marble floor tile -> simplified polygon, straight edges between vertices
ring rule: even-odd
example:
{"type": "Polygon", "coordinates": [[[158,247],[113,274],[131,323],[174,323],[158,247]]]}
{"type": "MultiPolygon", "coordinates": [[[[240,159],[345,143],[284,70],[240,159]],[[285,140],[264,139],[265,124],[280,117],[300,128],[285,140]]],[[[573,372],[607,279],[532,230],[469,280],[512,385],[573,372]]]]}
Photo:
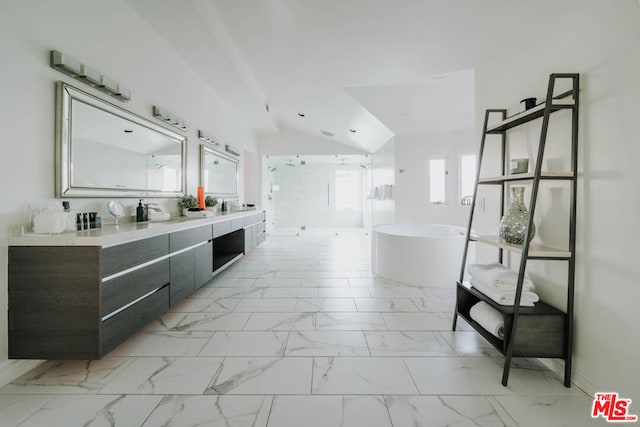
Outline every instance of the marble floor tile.
{"type": "Polygon", "coordinates": [[[317,291],[319,297],[344,298],[367,298],[371,296],[367,287],[320,287],[317,291]]]}
{"type": "Polygon", "coordinates": [[[237,313],[236,311],[229,313],[166,313],[145,327],[144,331],[206,331],[229,330],[242,330],[251,314],[249,313],[237,313]]]}
{"type": "Polygon", "coordinates": [[[289,332],[285,331],[281,332],[263,331],[221,331],[216,333],[200,352],[198,356],[264,356],[269,357],[284,356],[288,336],[289,332]]]}
{"type": "Polygon", "coordinates": [[[555,426],[570,427],[602,426],[609,424],[602,418],[592,419],[591,414],[593,400],[589,397],[584,396],[535,396],[496,396],[495,398],[499,403],[517,423],[521,427],[555,426]]]}
{"type": "Polygon", "coordinates": [[[262,279],[256,279],[255,282],[254,287],[300,287],[304,279],[296,278],[264,278],[262,279]]]}
{"type": "Polygon", "coordinates": [[[455,354],[450,345],[437,332],[423,331],[366,331],[365,336],[372,356],[450,356],[455,354]]]}
{"type": "Polygon", "coordinates": [[[261,298],[264,293],[267,289],[267,287],[259,287],[255,286],[250,288],[220,287],[203,288],[197,297],[202,298],[212,299],[231,298],[235,299],[242,298],[261,298]]]}
{"type": "Polygon", "coordinates": [[[493,346],[475,331],[439,331],[440,335],[445,339],[458,355],[465,356],[487,356],[502,355],[493,346]]]}
{"type": "Polygon", "coordinates": [[[250,278],[220,278],[216,277],[204,285],[205,291],[207,288],[218,287],[244,288],[252,287],[258,279],[250,278]]]}
{"type": "Polygon", "coordinates": [[[415,304],[419,311],[428,312],[439,312],[452,313],[454,312],[456,300],[453,298],[445,297],[447,298],[437,297],[427,297],[423,298],[412,298],[412,302],[415,304]]]}
{"type": "Polygon", "coordinates": [[[250,330],[261,331],[270,330],[274,331],[311,330],[315,329],[315,313],[252,313],[243,330],[250,330]]]}
{"type": "Polygon", "coordinates": [[[329,313],[322,312],[316,314],[316,330],[340,330],[344,331],[349,330],[387,330],[387,327],[380,313],[341,313],[343,312],[329,313]]]}
{"type": "Polygon", "coordinates": [[[22,423],[19,427],[87,427],[110,426],[141,426],[149,415],[161,400],[163,396],[150,396],[146,395],[138,396],[108,395],[70,395],[66,396],[59,396],[51,400],[22,423]]]}
{"type": "Polygon", "coordinates": [[[108,384],[99,392],[103,394],[202,394],[222,362],[223,358],[201,357],[147,357],[138,358],[127,366],[108,384]]]}
{"type": "Polygon", "coordinates": [[[266,298],[312,298],[318,296],[317,288],[311,287],[274,287],[265,290],[263,297],[266,298]]]}
{"type": "Polygon", "coordinates": [[[230,298],[222,299],[194,298],[190,297],[170,307],[168,312],[195,313],[203,312],[204,313],[209,313],[230,312],[242,299],[234,299],[230,298]]]}
{"type": "Polygon", "coordinates": [[[295,311],[298,312],[356,312],[357,310],[353,299],[349,298],[301,298],[297,300],[295,311]]]}
{"type": "Polygon", "coordinates": [[[408,298],[355,298],[355,303],[359,312],[417,312],[419,311],[415,304],[408,298]]]}
{"type": "MultiPolygon", "coordinates": [[[[489,427],[495,427],[508,425],[499,415],[496,410],[485,397],[479,396],[386,396],[385,398],[391,419],[394,426],[449,426],[472,427],[476,426],[489,427]]],[[[536,424],[541,427],[549,424],[536,424]]]]}
{"type": "Polygon", "coordinates": [[[579,390],[572,388],[565,388],[559,378],[549,371],[517,368],[512,366],[507,387],[501,385],[502,365],[488,358],[470,357],[449,358],[445,357],[421,358],[404,358],[421,394],[438,395],[507,395],[520,394],[533,396],[538,395],[546,396],[557,395],[573,395],[582,394],[579,390]]]}
{"type": "Polygon", "coordinates": [[[143,427],[172,426],[180,427],[185,426],[212,427],[266,427],[273,398],[269,396],[177,396],[169,395],[165,396],[143,425],[143,427]]]}
{"type": "Polygon", "coordinates": [[[392,427],[383,397],[377,396],[275,396],[268,425],[270,427],[376,427],[392,427]]]}
{"type": "Polygon", "coordinates": [[[1,388],[0,393],[21,394],[35,394],[39,393],[52,394],[88,394],[98,392],[129,365],[134,360],[130,358],[106,357],[100,360],[90,361],[75,360],[57,361],[48,361],[1,388]]]}
{"type": "Polygon", "coordinates": [[[382,285],[378,286],[371,286],[367,287],[372,297],[377,298],[410,298],[414,297],[416,298],[425,297],[424,293],[422,289],[418,287],[406,286],[399,286],[382,285]]]}
{"type": "Polygon", "coordinates": [[[245,395],[274,394],[309,394],[311,389],[312,367],[313,359],[304,357],[270,358],[266,357],[260,358],[230,357],[225,358],[220,368],[207,388],[205,394],[241,394],[245,395]]]}
{"type": "Polygon", "coordinates": [[[451,330],[452,319],[450,315],[446,313],[382,313],[382,316],[389,330],[396,330],[409,331],[413,330],[436,331],[446,331],[451,330]]]}
{"type": "Polygon", "coordinates": [[[370,355],[366,340],[363,332],[351,331],[291,331],[289,335],[285,352],[285,356],[368,356],[370,355]]]}
{"type": "Polygon", "coordinates": [[[296,306],[296,299],[292,298],[248,298],[240,301],[234,308],[234,312],[293,312],[296,306]]]}
{"type": "Polygon", "coordinates": [[[135,356],[139,357],[144,356],[196,356],[213,335],[213,332],[194,332],[190,331],[184,332],[141,331],[110,353],[113,356],[135,356]]]}
{"type": "Polygon", "coordinates": [[[55,398],[55,395],[18,395],[0,394],[0,407],[1,421],[2,425],[6,427],[17,426],[45,405],[50,401],[55,398]]]}
{"type": "Polygon", "coordinates": [[[418,392],[411,376],[402,358],[347,357],[314,357],[312,394],[370,394],[374,395],[381,394],[417,394],[418,392]]]}
{"type": "Polygon", "coordinates": [[[348,279],[344,278],[317,278],[313,279],[303,279],[301,282],[301,286],[306,287],[348,287],[348,279]]]}

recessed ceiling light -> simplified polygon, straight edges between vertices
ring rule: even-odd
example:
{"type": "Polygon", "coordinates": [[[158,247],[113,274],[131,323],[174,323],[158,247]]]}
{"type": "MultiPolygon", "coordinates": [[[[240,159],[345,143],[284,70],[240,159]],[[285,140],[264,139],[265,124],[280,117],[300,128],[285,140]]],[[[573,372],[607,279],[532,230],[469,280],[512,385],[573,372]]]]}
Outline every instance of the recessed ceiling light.
{"type": "Polygon", "coordinates": [[[356,133],[356,130],[354,129],[349,129],[349,132],[354,133],[356,133]]]}
{"type": "Polygon", "coordinates": [[[303,117],[305,117],[305,114],[303,113],[298,113],[298,116],[303,117]]]}
{"type": "Polygon", "coordinates": [[[124,132],[125,133],[133,133],[133,130],[129,129],[125,129],[124,132]]]}

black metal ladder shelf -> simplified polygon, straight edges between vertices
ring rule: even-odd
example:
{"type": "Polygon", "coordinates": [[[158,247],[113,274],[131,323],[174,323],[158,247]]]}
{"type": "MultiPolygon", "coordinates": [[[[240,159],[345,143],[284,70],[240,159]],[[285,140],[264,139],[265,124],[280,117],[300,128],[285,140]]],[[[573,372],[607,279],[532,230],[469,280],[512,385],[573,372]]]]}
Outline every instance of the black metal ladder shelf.
{"type": "Polygon", "coordinates": [[[502,380],[502,385],[507,386],[512,357],[560,358],[564,360],[564,385],[570,388],[571,380],[574,298],[575,264],[576,210],[579,104],[579,73],[555,73],[550,75],[545,102],[523,112],[507,117],[505,109],[488,109],[485,113],[483,131],[479,151],[478,167],[461,268],[456,290],[456,304],[452,328],[455,332],[458,316],[462,317],[482,336],[505,356],[502,380]],[[484,236],[472,234],[478,187],[482,185],[500,185],[500,216],[504,215],[505,187],[511,182],[528,181],[531,185],[527,229],[524,235],[529,236],[541,182],[548,180],[568,181],[570,186],[568,250],[561,250],[531,243],[525,238],[521,245],[508,244],[497,236],[484,236]],[[498,248],[498,262],[503,263],[503,250],[521,255],[513,307],[500,305],[464,281],[464,277],[469,245],[472,241],[498,248]],[[534,307],[520,307],[526,268],[528,260],[564,261],[568,263],[566,311],[559,310],[541,301],[536,302],[534,307]],[[525,124],[542,117],[542,124],[533,173],[506,175],[506,149],[508,130],[525,124]],[[542,172],[545,148],[551,114],[562,110],[571,110],[571,162],[569,171],[555,172],[542,172]],[[504,339],[500,339],[487,331],[470,317],[470,308],[479,301],[484,301],[502,314],[504,321],[504,339]],[[494,177],[480,177],[485,148],[486,135],[495,134],[501,136],[501,175],[494,177]],[[555,96],[556,81],[561,79],[571,81],[571,89],[555,96]],[[499,114],[502,121],[494,125],[489,125],[489,116],[499,114]]]}

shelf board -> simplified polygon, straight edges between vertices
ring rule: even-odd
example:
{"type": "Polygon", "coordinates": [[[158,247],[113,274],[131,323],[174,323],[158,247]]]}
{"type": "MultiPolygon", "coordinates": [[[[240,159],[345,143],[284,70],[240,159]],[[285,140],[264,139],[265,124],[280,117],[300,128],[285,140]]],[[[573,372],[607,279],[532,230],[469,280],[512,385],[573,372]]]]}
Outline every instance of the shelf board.
{"type": "MultiPolygon", "coordinates": [[[[457,282],[458,286],[483,301],[484,301],[498,311],[504,314],[512,314],[514,307],[507,305],[501,305],[496,302],[472,286],[467,280],[463,282],[457,282]]],[[[519,315],[565,315],[565,313],[560,310],[541,301],[537,301],[533,307],[520,306],[518,311],[519,315]]]]}
{"type": "MultiPolygon", "coordinates": [[[[537,258],[542,259],[554,259],[565,260],[571,258],[571,252],[569,251],[552,248],[537,244],[530,244],[529,249],[528,258],[533,259],[537,258]]],[[[522,252],[522,245],[512,244],[504,242],[499,236],[481,236],[471,234],[470,240],[486,244],[513,252],[522,252]]]]}
{"type": "MultiPolygon", "coordinates": [[[[509,117],[502,121],[487,128],[487,133],[490,134],[501,133],[509,129],[536,119],[543,116],[546,103],[541,103],[532,108],[509,117]]],[[[575,99],[553,99],[551,107],[551,111],[554,112],[563,109],[575,107],[575,99]]]]}
{"type": "MultiPolygon", "coordinates": [[[[534,173],[524,173],[520,174],[515,174],[502,176],[488,177],[481,177],[478,184],[501,184],[505,182],[531,180],[534,178],[534,173]]],[[[541,172],[540,180],[569,180],[575,177],[573,172],[565,171],[549,171],[545,172],[541,172]]]]}

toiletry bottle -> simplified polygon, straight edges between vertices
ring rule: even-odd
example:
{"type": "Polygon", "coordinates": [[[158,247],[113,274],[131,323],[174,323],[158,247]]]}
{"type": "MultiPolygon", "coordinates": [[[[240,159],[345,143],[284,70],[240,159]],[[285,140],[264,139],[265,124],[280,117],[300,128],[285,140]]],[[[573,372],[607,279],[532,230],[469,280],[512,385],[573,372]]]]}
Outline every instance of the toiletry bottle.
{"type": "Polygon", "coordinates": [[[141,201],[140,199],[139,204],[136,210],[136,221],[139,222],[143,222],[144,220],[144,208],[142,204],[142,199],[141,201]]]}

